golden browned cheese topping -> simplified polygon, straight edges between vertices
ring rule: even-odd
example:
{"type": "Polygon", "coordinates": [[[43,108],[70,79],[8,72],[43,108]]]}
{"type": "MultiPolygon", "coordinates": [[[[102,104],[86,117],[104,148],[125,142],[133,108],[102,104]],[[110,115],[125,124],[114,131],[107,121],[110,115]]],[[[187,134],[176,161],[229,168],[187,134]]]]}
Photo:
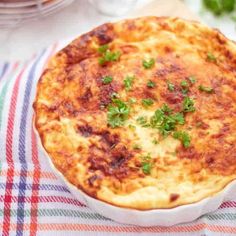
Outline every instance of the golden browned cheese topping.
{"type": "Polygon", "coordinates": [[[45,149],[57,169],[64,175],[67,180],[90,196],[117,206],[139,209],[169,208],[199,201],[218,192],[236,178],[236,68],[236,45],[218,32],[198,23],[172,18],[145,17],[127,20],[112,24],[105,24],[79,37],[53,57],[39,80],[36,99],[34,104],[35,114],[35,125],[45,149]]]}

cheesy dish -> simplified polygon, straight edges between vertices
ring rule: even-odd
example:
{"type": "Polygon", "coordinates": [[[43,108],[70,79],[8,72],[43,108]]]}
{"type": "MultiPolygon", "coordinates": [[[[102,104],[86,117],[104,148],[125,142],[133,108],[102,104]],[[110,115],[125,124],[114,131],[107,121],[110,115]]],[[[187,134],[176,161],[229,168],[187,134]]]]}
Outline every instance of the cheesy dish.
{"type": "Polygon", "coordinates": [[[198,23],[175,18],[142,17],[102,25],[76,39],[58,53],[50,60],[37,85],[37,93],[34,105],[35,116],[34,121],[43,146],[54,165],[70,183],[92,197],[116,206],[144,210],[159,208],[170,208],[199,201],[215,194],[236,178],[236,47],[235,43],[227,39],[219,32],[198,23]]]}

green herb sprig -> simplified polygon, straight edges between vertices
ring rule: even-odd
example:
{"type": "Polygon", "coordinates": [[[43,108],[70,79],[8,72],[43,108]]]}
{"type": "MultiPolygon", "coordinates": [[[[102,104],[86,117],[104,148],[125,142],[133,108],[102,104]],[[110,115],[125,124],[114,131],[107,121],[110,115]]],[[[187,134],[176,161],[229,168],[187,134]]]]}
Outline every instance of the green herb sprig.
{"type": "Polygon", "coordinates": [[[124,102],[118,99],[113,99],[113,104],[108,106],[108,109],[107,118],[109,126],[110,126],[113,128],[123,126],[125,121],[127,120],[130,112],[130,109],[128,105],[124,102]]]}
{"type": "Polygon", "coordinates": [[[141,156],[142,161],[141,164],[143,173],[147,175],[151,173],[151,170],[153,166],[153,163],[151,161],[151,156],[152,155],[148,154],[144,156],[141,156]]]}
{"type": "Polygon", "coordinates": [[[148,98],[144,99],[142,99],[142,104],[144,107],[148,107],[153,105],[154,103],[154,101],[152,99],[148,98]]]}
{"type": "Polygon", "coordinates": [[[235,9],[235,5],[236,1],[234,0],[203,0],[203,2],[204,6],[214,14],[216,15],[220,15],[226,12],[226,13],[231,12],[235,9]]]}
{"type": "Polygon", "coordinates": [[[154,58],[149,58],[151,59],[143,60],[143,63],[142,64],[145,69],[149,69],[153,67],[155,63],[155,62],[154,58]]]}
{"type": "Polygon", "coordinates": [[[124,86],[126,90],[127,91],[131,90],[131,89],[133,85],[133,81],[134,83],[135,77],[133,76],[126,76],[126,78],[124,80],[124,86]]]}
{"type": "Polygon", "coordinates": [[[107,62],[118,61],[121,55],[120,51],[113,52],[110,50],[108,45],[106,44],[101,46],[98,49],[98,51],[101,55],[101,57],[99,57],[98,61],[100,65],[103,65],[107,63],[107,62]]]}
{"type": "Polygon", "coordinates": [[[110,76],[106,76],[102,78],[103,85],[104,84],[110,84],[113,80],[114,79],[110,76]]]}
{"type": "Polygon", "coordinates": [[[179,139],[182,143],[185,148],[188,148],[190,145],[190,137],[187,132],[183,131],[176,131],[173,133],[173,137],[176,139],[179,139]]]}

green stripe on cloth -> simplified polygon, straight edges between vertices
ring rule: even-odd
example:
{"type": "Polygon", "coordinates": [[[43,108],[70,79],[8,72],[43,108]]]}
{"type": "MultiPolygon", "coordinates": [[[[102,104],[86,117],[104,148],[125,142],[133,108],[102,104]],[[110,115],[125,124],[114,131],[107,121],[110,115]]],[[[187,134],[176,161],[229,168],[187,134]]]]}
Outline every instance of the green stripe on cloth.
{"type": "MultiPolygon", "coordinates": [[[[52,217],[50,216],[59,217],[66,217],[81,218],[85,219],[102,220],[110,221],[110,219],[108,219],[96,213],[83,212],[79,211],[62,209],[38,209],[38,217],[52,217]]],[[[19,213],[23,217],[30,217],[31,215],[31,211],[27,209],[19,213]]],[[[17,210],[15,209],[13,209],[9,211],[10,216],[13,217],[17,216],[17,210]]],[[[3,211],[4,210],[0,209],[0,216],[3,216],[3,211]]]]}

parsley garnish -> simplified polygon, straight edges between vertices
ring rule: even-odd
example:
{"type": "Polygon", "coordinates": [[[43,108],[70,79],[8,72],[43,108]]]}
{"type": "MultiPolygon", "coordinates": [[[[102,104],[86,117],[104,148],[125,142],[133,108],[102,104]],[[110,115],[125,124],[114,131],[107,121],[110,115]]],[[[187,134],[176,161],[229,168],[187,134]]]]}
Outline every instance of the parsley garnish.
{"type": "Polygon", "coordinates": [[[134,76],[127,76],[124,80],[124,85],[126,89],[126,91],[128,91],[132,88],[133,82],[135,78],[134,76]]]}
{"type": "Polygon", "coordinates": [[[197,88],[201,91],[203,91],[209,93],[213,93],[214,91],[214,89],[210,87],[206,87],[202,85],[201,85],[197,88]]]}
{"type": "Polygon", "coordinates": [[[144,68],[147,69],[149,69],[153,67],[155,63],[155,61],[152,57],[151,59],[145,60],[143,60],[143,64],[142,62],[144,68]]]}
{"type": "Polygon", "coordinates": [[[182,89],[182,93],[184,97],[185,96],[188,94],[189,90],[187,89],[182,89]]]}
{"type": "Polygon", "coordinates": [[[103,44],[105,45],[101,45],[98,49],[98,52],[102,54],[103,53],[105,53],[108,49],[108,44],[103,44]]]}
{"type": "Polygon", "coordinates": [[[185,97],[188,93],[189,91],[189,83],[185,80],[183,80],[183,82],[182,80],[180,84],[182,88],[182,93],[185,97]]]}
{"type": "Polygon", "coordinates": [[[203,2],[207,9],[208,9],[213,13],[216,15],[221,15],[219,14],[231,12],[235,9],[235,0],[203,0],[203,2]]]}
{"type": "Polygon", "coordinates": [[[149,125],[147,117],[141,116],[136,119],[137,123],[143,127],[145,127],[145,128],[150,126],[150,123],[149,125]]]}
{"type": "Polygon", "coordinates": [[[176,113],[172,115],[173,119],[179,124],[183,125],[185,123],[185,119],[184,118],[183,113],[176,113]]]}
{"type": "Polygon", "coordinates": [[[108,120],[108,124],[113,128],[121,126],[123,126],[125,121],[127,120],[130,112],[130,108],[128,107],[126,103],[118,99],[113,99],[113,105],[109,105],[108,108],[107,118],[108,120]]]}
{"type": "Polygon", "coordinates": [[[147,87],[152,88],[154,88],[156,86],[155,82],[154,82],[150,80],[147,82],[147,87]]]}
{"type": "MultiPolygon", "coordinates": [[[[172,134],[174,138],[181,140],[183,144],[186,148],[190,146],[190,138],[186,132],[180,131],[175,131],[177,125],[181,125],[185,124],[184,114],[181,112],[177,113],[173,113],[173,111],[167,104],[163,104],[163,106],[155,111],[154,115],[150,117],[150,120],[147,119],[147,117],[142,116],[137,119],[137,121],[142,127],[146,127],[157,128],[164,137],[165,137],[170,134],[172,134]]],[[[195,109],[193,106],[193,100],[192,100],[188,97],[186,97],[184,103],[184,108],[186,108],[182,111],[185,112],[194,111],[195,109]]],[[[156,139],[155,138],[152,142],[156,145],[158,143],[156,139]]]]}
{"type": "Polygon", "coordinates": [[[102,80],[103,84],[108,84],[112,82],[113,78],[110,76],[105,76],[105,78],[104,76],[102,80]]]}
{"type": "Polygon", "coordinates": [[[152,99],[148,98],[146,99],[142,99],[142,105],[146,107],[151,106],[155,103],[154,102],[152,99]]]}
{"type": "Polygon", "coordinates": [[[181,81],[180,85],[182,86],[180,87],[186,88],[190,87],[189,86],[188,82],[186,80],[182,80],[184,81],[181,81]]]}
{"type": "Polygon", "coordinates": [[[187,113],[185,112],[191,112],[195,111],[194,102],[190,97],[185,97],[183,103],[183,112],[187,113]]]}
{"type": "Polygon", "coordinates": [[[179,139],[182,143],[185,148],[186,148],[190,146],[190,138],[187,132],[183,131],[175,131],[173,134],[173,136],[175,139],[179,139]]]}
{"type": "Polygon", "coordinates": [[[142,170],[144,174],[150,174],[151,173],[152,163],[148,162],[144,162],[140,163],[142,164],[142,170]]]}
{"type": "Polygon", "coordinates": [[[172,111],[172,110],[167,104],[163,104],[163,105],[161,109],[163,112],[167,113],[171,113],[172,111]]]}
{"type": "Polygon", "coordinates": [[[144,174],[149,174],[151,173],[151,169],[153,165],[152,165],[151,161],[151,157],[150,154],[145,155],[147,156],[143,156],[141,157],[142,161],[141,163],[142,167],[142,170],[144,174]]]}
{"type": "Polygon", "coordinates": [[[100,65],[104,65],[105,63],[113,61],[117,61],[120,57],[121,53],[119,51],[115,52],[110,51],[110,48],[109,50],[108,45],[104,44],[106,45],[103,45],[98,48],[98,52],[103,56],[98,59],[100,65]]]}
{"type": "Polygon", "coordinates": [[[216,62],[217,60],[215,56],[210,52],[208,52],[207,56],[207,60],[212,62],[216,62]]]}
{"type": "Polygon", "coordinates": [[[174,91],[175,89],[174,83],[173,85],[171,82],[167,81],[167,86],[169,91],[174,91]]]}
{"type": "Polygon", "coordinates": [[[173,114],[172,110],[165,104],[162,107],[162,108],[156,110],[154,115],[150,118],[150,124],[152,128],[158,128],[160,132],[163,136],[167,136],[170,132],[174,130],[177,124],[184,124],[185,121],[182,113],[179,113],[173,114]]]}

